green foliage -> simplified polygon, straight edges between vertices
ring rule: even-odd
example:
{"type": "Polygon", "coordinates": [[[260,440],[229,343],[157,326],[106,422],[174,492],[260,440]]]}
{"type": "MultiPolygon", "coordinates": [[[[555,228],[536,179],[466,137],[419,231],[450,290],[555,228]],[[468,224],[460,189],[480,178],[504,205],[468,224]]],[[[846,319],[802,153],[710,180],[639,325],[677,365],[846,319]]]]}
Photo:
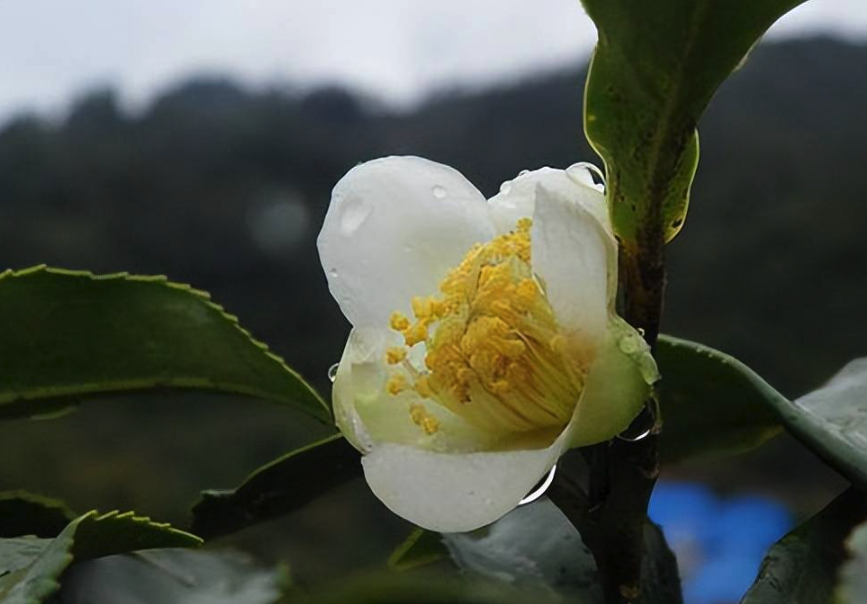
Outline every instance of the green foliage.
{"type": "MultiPolygon", "coordinates": [[[[540,593],[555,595],[567,601],[595,604],[603,602],[595,561],[575,528],[550,501],[544,499],[526,506],[522,506],[488,527],[466,534],[438,534],[417,529],[392,554],[388,564],[396,570],[408,570],[443,560],[450,560],[458,569],[473,576],[483,576],[540,593]]],[[[681,601],[676,562],[659,527],[648,521],[645,528],[645,541],[648,553],[641,572],[646,604],[674,604],[681,601]]]]}
{"type": "Polygon", "coordinates": [[[786,399],[746,366],[730,356],[703,345],[667,336],[660,336],[656,355],[662,378],[660,389],[660,401],[663,423],[663,431],[660,438],[660,455],[663,463],[676,462],[690,457],[740,452],[756,447],[780,431],[779,420],[769,401],[777,401],[782,405],[789,404],[786,399]]]}
{"type": "Polygon", "coordinates": [[[247,555],[227,550],[210,552],[175,549],[157,549],[130,554],[111,556],[76,564],[64,575],[61,590],[63,604],[116,604],[120,602],[135,602],[159,604],[188,604],[195,602],[210,604],[271,604],[281,597],[283,578],[279,571],[261,568],[247,555]]]}
{"type": "Polygon", "coordinates": [[[825,462],[845,476],[857,487],[867,490],[867,408],[864,403],[867,398],[867,358],[861,358],[850,362],[824,386],[790,403],[784,399],[768,399],[788,431],[822,458],[825,462]]]}
{"type": "Polygon", "coordinates": [[[84,560],[143,549],[166,547],[190,547],[199,545],[202,541],[193,535],[130,513],[111,512],[101,515],[93,510],[69,523],[55,539],[42,539],[34,537],[0,540],[0,601],[4,604],[40,604],[59,589],[60,576],[74,560],[84,560]]]}
{"type": "Polygon", "coordinates": [[[88,273],[38,267],[29,270],[0,273],[0,362],[5,374],[0,390],[0,418],[30,417],[53,413],[89,396],[173,388],[206,390],[247,395],[290,405],[325,422],[329,416],[327,404],[296,374],[236,324],[237,320],[208,299],[207,295],[189,287],[168,282],[164,277],[145,277],[122,274],[95,276],[88,273]]]}
{"type": "Polygon", "coordinates": [[[256,470],[236,489],[228,491],[204,491],[201,499],[193,508],[192,530],[206,538],[212,538],[242,529],[253,524],[267,520],[299,508],[331,489],[361,474],[360,454],[339,435],[335,435],[289,453],[256,470]]]}
{"type": "Polygon", "coordinates": [[[422,529],[417,527],[393,552],[388,561],[388,566],[397,571],[404,571],[427,565],[448,558],[449,554],[440,534],[422,529]]]}
{"type": "Polygon", "coordinates": [[[687,209],[690,188],[698,161],[698,140],[695,126],[718,86],[738,67],[757,40],[776,19],[805,0],[742,0],[721,2],[716,0],[671,0],[651,3],[640,0],[581,0],[599,30],[597,47],[590,66],[585,95],[585,129],[589,142],[605,161],[608,177],[607,186],[615,230],[630,245],[643,237],[663,236],[668,241],[681,229],[687,209]]]}
{"type": "MultiPolygon", "coordinates": [[[[851,489],[835,500],[817,515],[794,530],[772,546],[764,560],[756,582],[744,597],[742,604],[833,604],[836,581],[839,568],[846,556],[844,545],[844,540],[855,525],[867,518],[867,501],[863,494],[851,489]]],[[[854,603],[863,600],[850,600],[854,603]]]]}
{"type": "Polygon", "coordinates": [[[0,492],[0,538],[16,537],[26,535],[30,535],[38,537],[53,537],[59,534],[76,515],[63,502],[28,492],[18,491],[0,492]]]}

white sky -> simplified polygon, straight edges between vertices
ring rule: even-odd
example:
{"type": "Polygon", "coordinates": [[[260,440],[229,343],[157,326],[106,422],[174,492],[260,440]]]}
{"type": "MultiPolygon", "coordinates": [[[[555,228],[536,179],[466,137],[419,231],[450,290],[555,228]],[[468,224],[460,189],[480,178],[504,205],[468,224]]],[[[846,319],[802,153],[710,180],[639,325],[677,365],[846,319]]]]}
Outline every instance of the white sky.
{"type": "MultiPolygon", "coordinates": [[[[476,86],[556,66],[586,55],[595,40],[595,30],[576,0],[85,0],[78,2],[58,0],[0,0],[0,120],[25,108],[54,112],[64,109],[72,97],[96,85],[114,84],[130,104],[137,105],[184,76],[205,72],[225,73],[252,85],[279,82],[306,85],[325,82],[350,84],[391,102],[406,103],[435,88],[450,85],[476,86]]],[[[867,42],[867,0],[810,0],[771,28],[773,37],[829,32],[867,42]]]]}

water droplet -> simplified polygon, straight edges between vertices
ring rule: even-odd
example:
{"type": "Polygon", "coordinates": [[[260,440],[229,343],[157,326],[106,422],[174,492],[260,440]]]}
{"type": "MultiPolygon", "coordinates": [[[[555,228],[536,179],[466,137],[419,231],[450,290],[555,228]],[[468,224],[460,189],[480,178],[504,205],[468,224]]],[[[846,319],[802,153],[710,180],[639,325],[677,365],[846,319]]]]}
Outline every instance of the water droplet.
{"type": "Polygon", "coordinates": [[[641,345],[639,339],[635,336],[630,335],[623,338],[619,341],[619,346],[622,352],[629,354],[635,353],[639,350],[641,345]]]}
{"type": "Polygon", "coordinates": [[[636,442],[642,440],[651,434],[656,422],[654,413],[647,404],[639,414],[632,422],[629,427],[617,436],[618,439],[628,442],[636,442]]]}
{"type": "Polygon", "coordinates": [[[518,176],[524,176],[530,173],[530,170],[525,169],[520,171],[518,176]]]}
{"type": "Polygon", "coordinates": [[[337,269],[330,269],[328,273],[331,278],[337,278],[338,274],[338,273],[337,269]]]}
{"type": "Polygon", "coordinates": [[[330,382],[334,383],[336,379],[339,366],[339,363],[334,363],[336,364],[331,365],[327,372],[327,376],[330,382]]]}
{"type": "Polygon", "coordinates": [[[575,182],[581,184],[604,187],[605,183],[604,175],[598,167],[588,162],[578,162],[568,167],[566,170],[567,175],[575,182]],[[593,179],[595,175],[596,180],[593,179]]]}
{"type": "Polygon", "coordinates": [[[351,235],[359,228],[368,217],[372,210],[372,205],[357,197],[345,199],[342,205],[340,219],[340,226],[341,230],[344,235],[351,235]]]}
{"type": "Polygon", "coordinates": [[[641,327],[638,327],[637,330],[639,334],[643,337],[645,336],[645,329],[641,327]]]}
{"type": "Polygon", "coordinates": [[[508,195],[510,193],[512,186],[512,182],[510,181],[506,181],[501,184],[500,190],[500,194],[504,195],[508,195]]]}
{"type": "Polygon", "coordinates": [[[518,502],[519,506],[528,504],[540,498],[548,489],[553,481],[557,468],[556,463],[551,469],[543,481],[530,493],[518,502]]]}
{"type": "Polygon", "coordinates": [[[440,199],[444,199],[447,193],[445,188],[439,185],[437,185],[432,188],[432,193],[435,198],[440,199]]]}

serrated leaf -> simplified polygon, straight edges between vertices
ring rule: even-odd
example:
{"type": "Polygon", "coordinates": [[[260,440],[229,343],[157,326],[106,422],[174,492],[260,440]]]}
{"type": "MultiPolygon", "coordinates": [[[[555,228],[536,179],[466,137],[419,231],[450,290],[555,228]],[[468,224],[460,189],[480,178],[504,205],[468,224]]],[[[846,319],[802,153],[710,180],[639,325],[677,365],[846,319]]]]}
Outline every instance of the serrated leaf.
{"type": "Polygon", "coordinates": [[[742,363],[730,356],[706,346],[668,336],[660,336],[655,354],[662,378],[659,388],[663,427],[660,439],[660,454],[662,463],[673,463],[692,457],[741,452],[756,447],[780,431],[780,423],[773,402],[786,406],[790,402],[742,363]]]}
{"type": "Polygon", "coordinates": [[[65,604],[271,604],[280,597],[283,579],[279,570],[260,568],[249,556],[233,551],[210,552],[172,549],[158,549],[131,554],[110,556],[74,565],[64,577],[60,596],[65,604]]]}
{"type": "Polygon", "coordinates": [[[16,491],[0,492],[0,538],[16,537],[26,535],[31,535],[39,537],[52,537],[58,535],[76,515],[63,502],[39,495],[20,490],[16,491]]]}
{"type": "Polygon", "coordinates": [[[845,558],[844,540],[855,525],[867,518],[867,499],[855,490],[850,489],[834,501],[817,515],[795,529],[771,547],[761,566],[756,582],[744,596],[741,604],[831,604],[834,600],[834,592],[837,573],[845,558]]]}
{"type": "Polygon", "coordinates": [[[335,435],[289,453],[256,470],[237,489],[222,491],[213,490],[203,492],[200,500],[193,508],[192,531],[209,539],[239,530],[256,523],[271,519],[297,509],[329,490],[361,475],[360,454],[339,435],[335,435]]]}
{"type": "Polygon", "coordinates": [[[75,560],[84,560],[142,549],[162,547],[187,547],[200,545],[201,540],[193,535],[130,513],[111,512],[102,515],[93,510],[69,523],[55,539],[27,538],[0,540],[0,590],[0,604],[40,604],[57,591],[61,574],[75,560]]]}
{"type": "Polygon", "coordinates": [[[598,30],[598,43],[590,66],[585,93],[585,130],[589,141],[605,162],[607,174],[607,191],[615,230],[628,248],[645,240],[672,239],[684,223],[690,188],[698,159],[697,122],[719,85],[736,69],[759,38],[776,19],[805,0],[595,0],[581,0],[598,30]]]}
{"type": "Polygon", "coordinates": [[[192,389],[246,395],[290,405],[323,421],[329,421],[328,405],[301,378],[238,325],[237,319],[209,300],[208,295],[184,285],[172,283],[161,276],[130,276],[126,274],[95,276],[89,273],[37,267],[21,271],[5,271],[0,277],[0,363],[4,376],[0,389],[0,418],[31,417],[60,412],[84,398],[108,394],[166,389],[192,389]]]}

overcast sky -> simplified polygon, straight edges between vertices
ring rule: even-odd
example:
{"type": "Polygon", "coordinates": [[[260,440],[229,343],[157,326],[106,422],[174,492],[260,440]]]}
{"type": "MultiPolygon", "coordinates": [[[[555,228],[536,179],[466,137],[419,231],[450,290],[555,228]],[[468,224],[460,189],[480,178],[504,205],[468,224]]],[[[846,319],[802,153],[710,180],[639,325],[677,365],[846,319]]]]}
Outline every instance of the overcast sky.
{"type": "MultiPolygon", "coordinates": [[[[55,112],[63,109],[76,94],[98,85],[114,84],[131,105],[139,104],[182,77],[200,72],[226,73],[252,85],[277,82],[307,85],[326,82],[346,83],[393,102],[408,103],[434,88],[450,85],[476,86],[556,66],[586,55],[595,41],[595,30],[577,0],[86,0],[79,2],[58,0],[0,0],[0,120],[26,108],[55,112]]],[[[781,37],[828,32],[867,42],[867,0],[811,0],[782,19],[772,30],[771,36],[781,37]]]]}

